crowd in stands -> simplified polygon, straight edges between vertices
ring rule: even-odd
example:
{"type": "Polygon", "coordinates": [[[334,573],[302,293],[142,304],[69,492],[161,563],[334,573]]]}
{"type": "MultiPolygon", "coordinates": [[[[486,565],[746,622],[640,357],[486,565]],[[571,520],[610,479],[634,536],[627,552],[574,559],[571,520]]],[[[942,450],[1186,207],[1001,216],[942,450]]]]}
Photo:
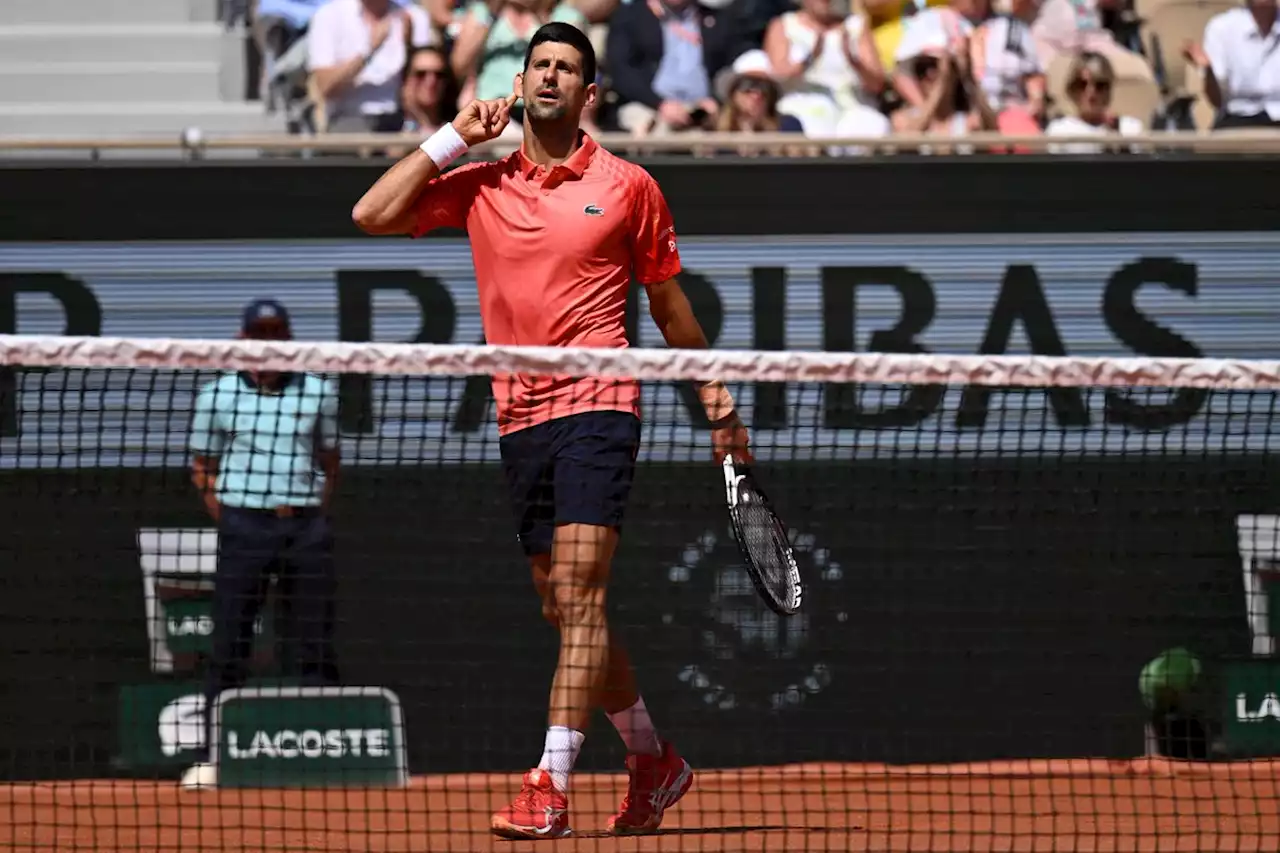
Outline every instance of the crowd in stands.
{"type": "MultiPolygon", "coordinates": [[[[1280,126],[1280,25],[1273,0],[1017,0],[253,0],[249,15],[269,91],[307,106],[307,129],[327,133],[397,131],[432,132],[471,99],[508,95],[531,34],[545,21],[566,21],[588,31],[600,58],[600,107],[583,121],[588,130],[622,131],[635,137],[722,131],[794,133],[799,137],[877,138],[902,133],[959,138],[981,130],[1019,136],[1135,135],[1149,130],[1280,126]]],[[[1097,149],[1078,140],[1049,149],[1077,153],[1097,149]]],[[[518,120],[507,131],[519,137],[518,120]]]]}

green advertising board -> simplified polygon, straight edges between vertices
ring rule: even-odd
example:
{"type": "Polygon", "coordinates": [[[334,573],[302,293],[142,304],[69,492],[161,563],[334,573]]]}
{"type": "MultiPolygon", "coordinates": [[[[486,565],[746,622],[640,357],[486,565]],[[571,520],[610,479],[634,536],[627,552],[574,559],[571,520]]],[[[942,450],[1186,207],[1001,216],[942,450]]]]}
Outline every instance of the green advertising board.
{"type": "MultiPolygon", "coordinates": [[[[194,660],[196,656],[209,656],[212,652],[213,618],[213,591],[210,583],[207,588],[184,589],[180,596],[171,592],[161,597],[163,636],[169,652],[175,659],[194,660]]],[[[274,621],[274,600],[267,599],[254,623],[255,659],[268,659],[275,640],[274,621]]],[[[165,578],[157,578],[157,588],[163,590],[165,578]]]]}
{"type": "Polygon", "coordinates": [[[205,700],[200,681],[183,680],[122,686],[118,692],[117,748],[114,759],[115,767],[134,771],[188,766],[195,760],[195,752],[203,745],[205,700]]]}
{"type": "MultiPolygon", "coordinates": [[[[142,684],[127,684],[120,687],[117,699],[117,742],[112,764],[118,769],[133,772],[151,772],[186,767],[198,759],[197,753],[204,745],[205,700],[202,682],[194,679],[181,679],[142,684]]],[[[291,686],[295,683],[285,679],[249,679],[248,687],[272,687],[291,686]]]]}
{"type": "Polygon", "coordinates": [[[406,785],[408,778],[403,718],[398,697],[388,689],[372,687],[269,687],[228,690],[219,695],[214,709],[213,736],[218,749],[212,755],[220,788],[306,787],[397,787],[406,785]]]}
{"type": "Polygon", "coordinates": [[[1263,657],[1228,660],[1223,661],[1223,741],[1227,752],[1234,756],[1280,756],[1280,659],[1263,657]]]}

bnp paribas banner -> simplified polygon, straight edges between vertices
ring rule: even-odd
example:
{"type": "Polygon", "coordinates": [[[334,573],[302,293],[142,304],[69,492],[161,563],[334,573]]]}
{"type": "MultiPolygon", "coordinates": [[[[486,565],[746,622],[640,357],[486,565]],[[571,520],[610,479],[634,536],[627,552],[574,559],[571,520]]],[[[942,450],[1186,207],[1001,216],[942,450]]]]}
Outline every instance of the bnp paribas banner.
{"type": "MultiPolygon", "coordinates": [[[[1113,235],[689,238],[682,241],[683,283],[713,345],[720,348],[1066,355],[1271,357],[1280,323],[1280,236],[1268,233],[1113,235]]],[[[291,309],[300,339],[480,343],[483,337],[469,247],[465,240],[235,243],[0,244],[0,333],[233,337],[240,306],[254,297],[277,297],[291,309]]],[[[1271,396],[1161,390],[1121,391],[1058,389],[1013,397],[979,388],[777,386],[746,383],[736,393],[754,428],[759,457],[776,459],[914,455],[1261,451],[1267,446],[1271,396]]],[[[44,374],[9,370],[0,375],[0,466],[148,466],[181,464],[192,398],[202,377],[166,373],[44,374]]],[[[373,378],[341,376],[343,430],[349,464],[444,464],[497,460],[497,445],[488,385],[480,378],[373,378]]],[[[696,402],[687,387],[652,383],[644,394],[650,433],[643,452],[650,459],[677,460],[705,455],[696,402]]],[[[663,346],[637,288],[628,307],[629,332],[636,346],[663,346]]]]}

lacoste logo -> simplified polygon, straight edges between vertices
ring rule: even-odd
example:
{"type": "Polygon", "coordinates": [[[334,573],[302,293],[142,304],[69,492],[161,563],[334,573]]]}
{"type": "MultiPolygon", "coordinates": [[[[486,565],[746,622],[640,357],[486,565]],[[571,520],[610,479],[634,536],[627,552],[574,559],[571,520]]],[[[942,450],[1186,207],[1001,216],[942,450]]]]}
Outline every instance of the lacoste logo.
{"type": "Polygon", "coordinates": [[[158,733],[162,754],[170,757],[178,755],[182,751],[201,748],[204,744],[204,716],[206,708],[206,697],[200,693],[178,697],[161,710],[158,720],[158,733]]]}
{"type": "Polygon", "coordinates": [[[594,204],[587,204],[583,210],[584,214],[591,216],[602,216],[604,213],[604,209],[594,204]]]}

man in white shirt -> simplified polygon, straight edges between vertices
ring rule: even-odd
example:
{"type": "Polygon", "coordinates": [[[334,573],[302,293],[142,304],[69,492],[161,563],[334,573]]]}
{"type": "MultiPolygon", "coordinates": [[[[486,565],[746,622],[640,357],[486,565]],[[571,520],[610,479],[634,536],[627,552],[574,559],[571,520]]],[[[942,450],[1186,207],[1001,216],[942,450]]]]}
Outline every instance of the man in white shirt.
{"type": "Polygon", "coordinates": [[[1210,20],[1205,29],[1202,46],[1191,42],[1186,49],[1186,57],[1203,72],[1205,95],[1218,112],[1215,128],[1280,126],[1280,24],[1277,20],[1277,0],[1248,0],[1246,6],[1221,13],[1210,20]]]}
{"type": "Polygon", "coordinates": [[[424,10],[414,4],[404,8],[391,0],[331,0],[312,17],[308,37],[308,66],[314,76],[317,89],[326,102],[327,130],[331,132],[392,132],[400,129],[398,96],[409,47],[428,46],[435,38],[424,10]]]}

